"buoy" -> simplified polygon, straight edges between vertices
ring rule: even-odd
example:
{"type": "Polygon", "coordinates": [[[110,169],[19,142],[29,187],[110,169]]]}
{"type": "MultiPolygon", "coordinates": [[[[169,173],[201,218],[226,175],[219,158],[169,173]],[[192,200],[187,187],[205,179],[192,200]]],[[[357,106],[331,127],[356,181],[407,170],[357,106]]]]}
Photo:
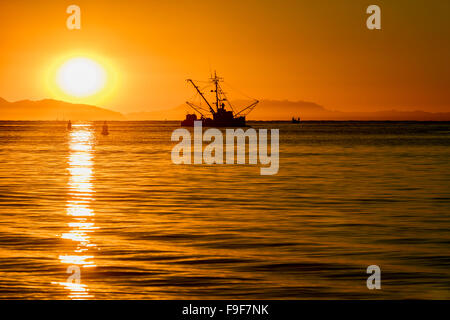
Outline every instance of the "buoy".
{"type": "Polygon", "coordinates": [[[105,120],[103,126],[102,131],[102,135],[109,135],[108,126],[105,120]]]}

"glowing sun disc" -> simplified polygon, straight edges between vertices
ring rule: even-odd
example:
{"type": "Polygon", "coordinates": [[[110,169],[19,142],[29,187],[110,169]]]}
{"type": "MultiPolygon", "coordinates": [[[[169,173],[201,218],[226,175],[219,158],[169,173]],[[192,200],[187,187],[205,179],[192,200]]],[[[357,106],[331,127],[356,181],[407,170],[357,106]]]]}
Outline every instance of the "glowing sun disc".
{"type": "Polygon", "coordinates": [[[58,69],[57,76],[57,84],[67,94],[77,97],[84,97],[92,95],[100,91],[105,86],[106,80],[106,73],[102,66],[90,59],[80,57],[78,58],[73,58],[67,61],[58,69]]]}

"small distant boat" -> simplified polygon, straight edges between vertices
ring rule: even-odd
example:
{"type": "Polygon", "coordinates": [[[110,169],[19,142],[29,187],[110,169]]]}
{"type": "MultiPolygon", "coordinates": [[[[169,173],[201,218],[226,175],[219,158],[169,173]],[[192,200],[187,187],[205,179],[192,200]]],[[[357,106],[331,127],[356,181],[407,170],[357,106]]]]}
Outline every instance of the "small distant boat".
{"type": "Polygon", "coordinates": [[[300,123],[301,121],[299,116],[296,120],[293,116],[291,122],[294,123],[300,123]]]}
{"type": "Polygon", "coordinates": [[[102,131],[102,135],[109,135],[108,126],[105,120],[103,126],[102,131]]]}
{"type": "Polygon", "coordinates": [[[72,129],[72,124],[70,120],[69,121],[67,125],[67,129],[70,130],[72,129]]]}

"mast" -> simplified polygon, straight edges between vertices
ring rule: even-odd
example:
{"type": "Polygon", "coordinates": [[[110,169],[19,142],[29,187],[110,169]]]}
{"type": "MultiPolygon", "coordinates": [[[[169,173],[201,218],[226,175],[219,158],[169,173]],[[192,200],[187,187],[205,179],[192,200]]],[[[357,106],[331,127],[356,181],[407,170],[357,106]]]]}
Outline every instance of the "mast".
{"type": "Polygon", "coordinates": [[[219,103],[218,86],[218,80],[217,75],[215,70],[215,76],[213,82],[214,80],[215,85],[216,101],[216,107],[218,113],[219,110],[219,103]]]}
{"type": "Polygon", "coordinates": [[[214,84],[215,90],[211,90],[211,92],[215,92],[215,96],[216,100],[215,105],[216,103],[216,109],[218,113],[219,111],[219,109],[223,109],[222,105],[221,107],[221,102],[225,99],[222,99],[223,92],[219,84],[220,81],[223,81],[223,78],[218,77],[216,72],[215,70],[214,77],[211,77],[210,79],[214,84]]]}

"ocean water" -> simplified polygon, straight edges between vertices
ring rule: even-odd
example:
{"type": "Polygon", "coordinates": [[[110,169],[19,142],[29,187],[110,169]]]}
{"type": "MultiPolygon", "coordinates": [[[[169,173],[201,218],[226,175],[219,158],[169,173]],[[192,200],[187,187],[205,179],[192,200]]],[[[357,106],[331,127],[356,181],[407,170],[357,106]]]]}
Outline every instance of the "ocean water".
{"type": "Polygon", "coordinates": [[[171,163],[171,134],[178,124],[174,122],[110,122],[110,136],[101,136],[101,122],[76,122],[69,132],[64,122],[4,122],[0,124],[0,298],[7,299],[355,299],[450,299],[450,123],[380,122],[305,122],[300,125],[272,122],[257,122],[250,124],[255,128],[278,128],[280,132],[280,169],[276,176],[260,176],[259,165],[176,165],[171,163]],[[377,264],[381,269],[381,290],[368,290],[366,267],[377,264]],[[79,273],[80,283],[69,277],[79,273]]]}

